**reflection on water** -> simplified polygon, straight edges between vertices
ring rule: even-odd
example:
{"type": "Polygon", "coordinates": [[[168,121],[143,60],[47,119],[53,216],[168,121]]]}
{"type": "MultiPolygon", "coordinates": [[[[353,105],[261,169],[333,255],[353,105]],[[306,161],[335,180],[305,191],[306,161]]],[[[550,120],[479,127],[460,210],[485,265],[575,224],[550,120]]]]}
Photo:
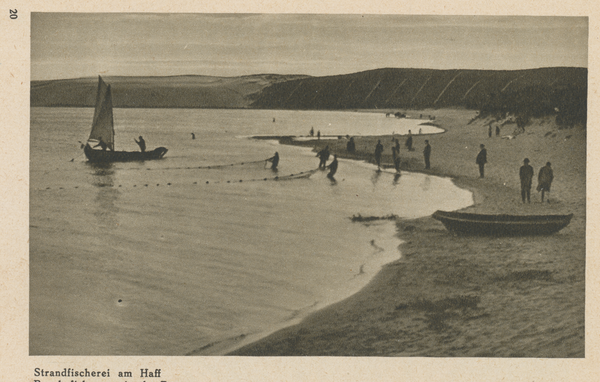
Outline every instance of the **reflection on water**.
{"type": "Polygon", "coordinates": [[[424,191],[429,191],[429,190],[431,186],[431,180],[430,176],[425,176],[421,184],[420,183],[420,188],[424,191]]]}
{"type": "Polygon", "coordinates": [[[371,177],[371,181],[373,185],[376,185],[381,176],[382,172],[383,171],[377,170],[371,177]]]}
{"type": "Polygon", "coordinates": [[[94,202],[94,210],[93,214],[97,219],[99,226],[104,228],[113,229],[117,228],[119,224],[118,217],[119,208],[115,205],[121,191],[114,188],[115,182],[115,172],[113,163],[107,163],[95,164],[88,164],[93,171],[90,184],[98,189],[94,202]]]}

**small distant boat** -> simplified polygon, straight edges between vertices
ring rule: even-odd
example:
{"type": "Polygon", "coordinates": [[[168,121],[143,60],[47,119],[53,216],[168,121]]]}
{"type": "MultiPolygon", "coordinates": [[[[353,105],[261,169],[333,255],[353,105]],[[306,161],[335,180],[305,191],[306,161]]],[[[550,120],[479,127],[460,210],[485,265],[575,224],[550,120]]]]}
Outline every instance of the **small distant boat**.
{"type": "Polygon", "coordinates": [[[111,91],[111,87],[104,82],[99,75],[99,81],[95,109],[90,136],[84,147],[84,153],[90,162],[114,162],[137,161],[160,159],[165,155],[168,150],[164,147],[160,147],[150,151],[114,151],[114,132],[113,111],[111,91]],[[95,147],[102,147],[96,150],[95,147]]]}
{"type": "Polygon", "coordinates": [[[557,232],[567,226],[570,222],[574,214],[562,215],[508,215],[504,214],[492,215],[452,212],[441,211],[437,210],[432,217],[442,222],[446,229],[460,234],[469,235],[496,236],[516,236],[539,235],[549,235],[557,232]]]}

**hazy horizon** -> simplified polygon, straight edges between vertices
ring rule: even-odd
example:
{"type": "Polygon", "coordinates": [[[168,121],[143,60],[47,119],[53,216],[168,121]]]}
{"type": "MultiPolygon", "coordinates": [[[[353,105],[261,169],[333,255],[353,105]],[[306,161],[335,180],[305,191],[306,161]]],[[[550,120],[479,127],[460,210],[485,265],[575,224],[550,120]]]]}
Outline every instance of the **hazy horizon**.
{"type": "Polygon", "coordinates": [[[32,13],[31,28],[31,80],[71,79],[102,76],[196,76],[233,77],[266,74],[324,76],[348,74],[383,68],[454,70],[519,70],[549,67],[588,67],[588,17],[488,16],[334,15],[284,14],[140,14],[76,13],[32,13]]]}

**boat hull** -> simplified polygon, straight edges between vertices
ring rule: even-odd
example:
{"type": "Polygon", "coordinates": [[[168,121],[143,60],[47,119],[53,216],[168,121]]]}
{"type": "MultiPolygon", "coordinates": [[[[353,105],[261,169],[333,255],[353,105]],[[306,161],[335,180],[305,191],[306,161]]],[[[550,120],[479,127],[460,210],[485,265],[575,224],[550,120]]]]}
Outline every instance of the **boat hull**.
{"type": "Polygon", "coordinates": [[[549,235],[558,232],[570,223],[573,214],[565,215],[488,215],[464,213],[440,211],[437,211],[431,216],[440,221],[450,231],[464,235],[495,236],[517,236],[540,235],[549,235]]]}
{"type": "Polygon", "coordinates": [[[151,151],[141,152],[114,151],[106,150],[94,150],[88,144],[84,148],[84,153],[90,162],[100,163],[117,162],[140,161],[162,159],[168,150],[162,146],[151,151]]]}

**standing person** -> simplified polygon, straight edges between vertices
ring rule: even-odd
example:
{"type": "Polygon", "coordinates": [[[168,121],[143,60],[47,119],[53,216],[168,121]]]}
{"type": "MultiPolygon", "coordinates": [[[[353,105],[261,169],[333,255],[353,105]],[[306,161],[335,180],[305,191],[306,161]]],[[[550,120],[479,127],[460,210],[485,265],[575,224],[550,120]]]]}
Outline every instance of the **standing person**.
{"type": "Polygon", "coordinates": [[[332,180],[334,180],[334,176],[337,171],[338,165],[337,155],[334,155],[334,159],[333,160],[326,168],[329,168],[330,170],[330,171],[327,175],[328,178],[332,180]]]}
{"type": "Polygon", "coordinates": [[[314,129],[315,128],[311,127],[310,133],[309,133],[312,138],[314,135],[314,129]]]}
{"type": "Polygon", "coordinates": [[[108,147],[108,145],[103,141],[102,137],[99,137],[98,139],[99,143],[97,145],[93,146],[93,148],[97,147],[101,147],[102,151],[106,151],[108,147]]]}
{"type": "Polygon", "coordinates": [[[319,141],[321,136],[320,130],[317,132],[317,137],[319,141]]]}
{"type": "MultiPolygon", "coordinates": [[[[538,177],[538,181],[537,192],[541,191],[541,201],[544,202],[544,196],[545,192],[550,192],[551,184],[553,180],[553,171],[551,167],[551,163],[547,162],[545,166],[540,169],[538,177]]],[[[549,195],[547,201],[549,204],[549,195]]]]}
{"type": "Polygon", "coordinates": [[[499,136],[500,134],[500,129],[499,125],[496,125],[496,129],[495,130],[496,136],[499,136]]]}
{"type": "Polygon", "coordinates": [[[409,151],[413,151],[412,145],[413,143],[413,139],[412,134],[410,129],[408,132],[408,136],[406,140],[405,145],[408,149],[409,151]]]}
{"type": "Polygon", "coordinates": [[[379,171],[381,163],[381,158],[383,151],[383,145],[381,144],[381,140],[378,140],[378,142],[376,146],[374,156],[375,154],[375,160],[377,164],[378,168],[379,171]]]}
{"type": "Polygon", "coordinates": [[[476,163],[478,164],[479,168],[480,178],[484,178],[484,167],[487,162],[487,151],[485,148],[484,144],[480,144],[480,149],[481,149],[478,155],[477,154],[476,163]]]}
{"type": "Polygon", "coordinates": [[[529,165],[529,159],[525,158],[523,162],[525,163],[521,167],[519,173],[521,185],[521,192],[522,202],[525,203],[526,199],[529,204],[530,202],[530,191],[532,183],[532,180],[534,173],[533,167],[529,165]]]}
{"type": "Polygon", "coordinates": [[[323,150],[319,151],[316,156],[320,158],[319,169],[323,168],[324,170],[326,167],[326,162],[329,158],[330,155],[328,146],[326,146],[323,150]]]}
{"type": "Polygon", "coordinates": [[[348,142],[347,145],[347,152],[352,153],[356,152],[355,151],[355,144],[354,139],[355,138],[351,137],[348,142]]]}
{"type": "Polygon", "coordinates": [[[425,169],[430,169],[430,163],[431,147],[428,140],[425,140],[425,144],[426,144],[424,149],[423,152],[425,164],[425,169]]]}
{"type": "Polygon", "coordinates": [[[276,170],[279,162],[279,155],[277,151],[272,158],[267,159],[267,161],[272,163],[271,169],[274,170],[276,170]]]}
{"type": "Polygon", "coordinates": [[[134,140],[138,145],[140,148],[141,152],[145,152],[146,146],[146,145],[145,141],[142,136],[139,136],[139,141],[134,139],[134,140]]]}
{"type": "Polygon", "coordinates": [[[490,122],[488,130],[488,135],[490,139],[492,136],[492,126],[491,122],[490,122]]]}

